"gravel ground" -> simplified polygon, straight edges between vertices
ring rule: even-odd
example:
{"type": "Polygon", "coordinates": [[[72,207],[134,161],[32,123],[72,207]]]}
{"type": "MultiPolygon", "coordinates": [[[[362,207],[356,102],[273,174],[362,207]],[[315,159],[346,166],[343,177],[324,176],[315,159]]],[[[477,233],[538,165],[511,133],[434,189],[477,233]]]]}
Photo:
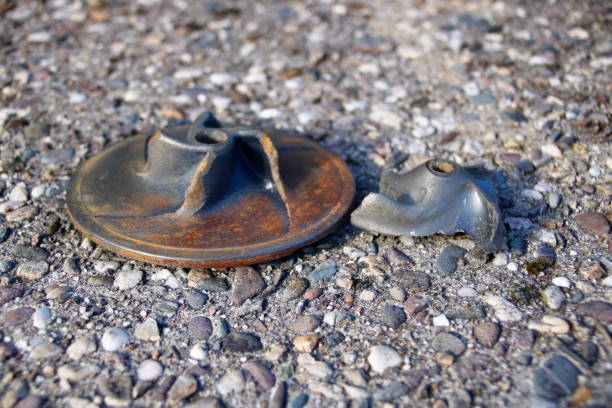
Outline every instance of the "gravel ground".
{"type": "Polygon", "coordinates": [[[610,225],[612,192],[611,121],[612,10],[605,1],[320,1],[72,1],[0,1],[0,214],[0,407],[245,406],[354,406],[513,407],[606,406],[612,399],[612,274],[610,225]],[[482,164],[498,173],[504,218],[509,231],[508,248],[483,262],[452,246],[470,250],[471,241],[463,236],[414,238],[377,236],[343,224],[326,239],[278,262],[228,270],[169,269],[125,259],[94,246],[68,222],[64,201],[66,183],[78,163],[116,141],[165,125],[192,119],[203,110],[212,110],[221,120],[269,125],[304,132],[345,159],[356,177],[359,200],[375,189],[382,166],[394,166],[402,172],[436,155],[463,164],[482,164]],[[436,262],[442,250],[455,254],[449,262],[436,262]]]}

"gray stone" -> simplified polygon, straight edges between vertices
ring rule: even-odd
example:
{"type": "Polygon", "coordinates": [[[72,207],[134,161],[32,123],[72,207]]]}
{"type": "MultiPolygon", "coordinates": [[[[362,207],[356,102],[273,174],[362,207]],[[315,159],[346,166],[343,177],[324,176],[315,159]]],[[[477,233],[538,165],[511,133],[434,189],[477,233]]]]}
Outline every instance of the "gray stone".
{"type": "Polygon", "coordinates": [[[555,285],[549,285],[543,292],[544,297],[547,305],[550,309],[555,310],[560,309],[565,301],[565,295],[559,287],[555,285]]]}
{"type": "Polygon", "coordinates": [[[443,249],[436,259],[435,263],[438,273],[442,276],[448,276],[456,271],[459,260],[464,257],[467,251],[463,248],[456,246],[448,246],[443,249]]]}
{"type": "Polygon", "coordinates": [[[262,349],[263,347],[259,338],[253,334],[241,332],[232,332],[224,337],[222,342],[223,344],[223,349],[225,350],[237,352],[249,352],[258,351],[262,349]]]}
{"type": "Polygon", "coordinates": [[[410,391],[409,387],[401,381],[392,381],[392,382],[380,389],[376,390],[373,394],[373,398],[375,401],[388,402],[392,402],[405,395],[410,391]]]}
{"type": "Polygon", "coordinates": [[[590,317],[605,323],[612,323],[612,304],[606,302],[600,301],[589,301],[576,305],[576,313],[582,315],[590,317]]]}
{"type": "Polygon", "coordinates": [[[0,288],[0,306],[2,306],[18,297],[22,296],[24,294],[24,290],[19,288],[1,287],[0,288]]]}
{"type": "Polygon", "coordinates": [[[198,385],[196,380],[193,375],[188,374],[184,374],[178,377],[168,392],[167,399],[168,397],[168,403],[172,405],[176,405],[183,400],[194,394],[197,390],[198,385]]]}
{"type": "Polygon", "coordinates": [[[322,264],[312,271],[309,275],[310,280],[315,281],[326,280],[330,279],[335,275],[337,271],[337,267],[335,261],[329,261],[329,262],[322,264]]]}
{"type": "Polygon", "coordinates": [[[0,324],[7,328],[19,326],[28,321],[32,315],[35,311],[35,309],[28,307],[22,307],[14,309],[5,312],[0,315],[0,324]]]}
{"type": "Polygon", "coordinates": [[[315,316],[311,315],[302,315],[297,318],[288,325],[289,329],[297,333],[307,333],[312,331],[318,327],[321,322],[319,318],[315,316]]]}
{"type": "Polygon", "coordinates": [[[497,342],[499,338],[501,333],[501,329],[498,323],[490,322],[484,322],[477,325],[474,329],[474,336],[479,343],[486,347],[492,348],[497,342]]]}
{"type": "Polygon", "coordinates": [[[555,401],[557,401],[572,394],[578,386],[578,382],[577,378],[581,371],[569,360],[564,356],[559,353],[548,358],[534,373],[533,382],[534,392],[539,396],[555,401]]]}
{"type": "Polygon", "coordinates": [[[1,260],[0,263],[0,275],[5,274],[11,271],[15,267],[15,263],[13,261],[7,260],[1,260]]]}
{"type": "Polygon", "coordinates": [[[431,278],[425,273],[411,270],[407,268],[403,268],[395,271],[395,277],[401,282],[409,289],[420,292],[424,292],[430,289],[431,285],[431,278]]]}
{"type": "Polygon", "coordinates": [[[116,328],[110,328],[106,330],[102,338],[101,343],[102,347],[107,351],[111,351],[112,352],[116,351],[120,348],[125,344],[129,342],[130,338],[128,333],[124,330],[120,328],[114,327],[116,328]]]}
{"type": "Polygon", "coordinates": [[[201,309],[204,305],[208,299],[208,295],[201,293],[197,291],[190,291],[186,298],[187,303],[192,309],[197,310],[201,309]]]}
{"type": "Polygon", "coordinates": [[[441,352],[449,352],[455,356],[459,356],[466,350],[466,346],[462,339],[456,335],[452,333],[445,332],[437,335],[433,338],[432,346],[436,351],[441,352]]]}
{"type": "Polygon", "coordinates": [[[196,316],[191,318],[188,324],[187,332],[189,337],[195,340],[206,340],[212,335],[213,327],[211,321],[207,317],[203,316],[196,316]]]}
{"type": "Polygon", "coordinates": [[[381,308],[378,314],[379,320],[382,324],[390,327],[396,329],[400,327],[407,320],[407,316],[405,312],[399,307],[394,305],[388,304],[384,304],[381,308]]]}
{"type": "Polygon", "coordinates": [[[134,333],[134,337],[139,340],[146,341],[151,341],[155,342],[160,340],[160,333],[157,321],[152,318],[147,318],[145,321],[139,324],[135,328],[134,333]]]}

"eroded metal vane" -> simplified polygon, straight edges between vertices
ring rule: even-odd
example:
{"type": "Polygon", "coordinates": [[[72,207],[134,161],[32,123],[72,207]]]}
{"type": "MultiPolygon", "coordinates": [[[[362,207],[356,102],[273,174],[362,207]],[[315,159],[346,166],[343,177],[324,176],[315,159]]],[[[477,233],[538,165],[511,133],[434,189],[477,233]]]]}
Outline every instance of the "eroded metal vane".
{"type": "Polygon", "coordinates": [[[281,257],[324,236],[338,223],[351,204],[355,190],[353,177],[345,163],[333,154],[309,140],[284,132],[241,126],[223,126],[211,113],[204,113],[191,125],[165,128],[151,136],[142,135],[129,138],[105,150],[83,163],[72,177],[67,193],[67,203],[70,216],[77,227],[94,241],[106,248],[130,257],[167,265],[218,267],[252,264],[281,257]]]}
{"type": "Polygon", "coordinates": [[[438,233],[449,234],[464,232],[475,241],[474,252],[489,253],[497,251],[505,244],[505,228],[497,202],[496,191],[487,171],[481,167],[462,167],[450,161],[435,159],[420,165],[405,174],[399,174],[392,170],[383,171],[380,182],[380,193],[370,193],[350,216],[352,224],[368,231],[391,235],[427,236],[438,233]]]}

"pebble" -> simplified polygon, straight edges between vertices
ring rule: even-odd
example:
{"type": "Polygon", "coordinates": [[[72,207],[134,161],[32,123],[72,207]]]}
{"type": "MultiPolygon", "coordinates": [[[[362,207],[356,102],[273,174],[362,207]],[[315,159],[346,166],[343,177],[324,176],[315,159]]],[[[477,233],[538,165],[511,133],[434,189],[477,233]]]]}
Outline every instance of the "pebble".
{"type": "Polygon", "coordinates": [[[601,279],[605,274],[605,270],[602,265],[598,262],[594,262],[584,267],[580,268],[580,272],[585,278],[590,280],[595,279],[601,279]]]}
{"type": "Polygon", "coordinates": [[[134,337],[139,340],[144,341],[150,341],[155,342],[160,340],[160,333],[157,321],[152,318],[147,318],[145,321],[135,326],[134,337]]]}
{"type": "Polygon", "coordinates": [[[28,200],[28,193],[24,185],[20,184],[19,184],[12,189],[9,195],[9,199],[10,201],[19,202],[24,202],[28,200]]]}
{"type": "Polygon", "coordinates": [[[426,309],[427,307],[427,302],[424,300],[414,296],[410,296],[403,305],[405,309],[409,314],[413,316],[426,309]]]}
{"type": "MultiPolygon", "coordinates": [[[[603,279],[601,282],[602,285],[608,287],[612,287],[612,275],[610,275],[603,279]]],[[[0,299],[0,304],[2,304],[2,303],[0,299]]],[[[1,295],[0,294],[0,298],[1,300],[1,295]]]]}
{"type": "Polygon", "coordinates": [[[494,309],[496,317],[502,322],[516,322],[522,320],[522,312],[512,303],[506,299],[500,296],[496,296],[488,295],[490,296],[485,296],[484,301],[490,306],[494,309]]]}
{"type": "Polygon", "coordinates": [[[139,364],[137,371],[137,375],[139,380],[144,381],[154,381],[158,380],[161,376],[163,372],[163,368],[161,364],[156,360],[148,359],[139,364]]]}
{"type": "Polygon", "coordinates": [[[406,300],[406,294],[405,290],[401,287],[397,286],[393,286],[389,291],[390,296],[392,299],[402,303],[406,300]]]}
{"type": "Polygon", "coordinates": [[[47,287],[46,286],[45,291],[47,300],[66,300],[69,296],[73,289],[71,286],[65,286],[51,285],[47,287]]]}
{"type": "Polygon", "coordinates": [[[338,331],[334,331],[324,337],[323,342],[324,346],[329,349],[335,347],[345,341],[345,337],[342,333],[338,331]]]}
{"type": "Polygon", "coordinates": [[[186,80],[198,78],[202,77],[204,75],[204,71],[202,69],[198,68],[184,68],[179,70],[174,73],[174,79],[181,80],[186,80]]]}
{"type": "Polygon", "coordinates": [[[311,315],[304,315],[297,318],[288,325],[288,328],[292,331],[298,333],[306,333],[314,330],[319,326],[321,322],[319,318],[315,316],[311,315]]]}
{"type": "Polygon", "coordinates": [[[183,374],[178,377],[174,383],[170,388],[167,395],[167,400],[170,405],[175,405],[194,394],[197,390],[198,385],[196,380],[193,375],[187,374],[183,374]]]}
{"type": "Polygon", "coordinates": [[[534,391],[538,396],[552,400],[557,401],[572,394],[578,386],[578,375],[581,374],[579,369],[569,360],[564,356],[560,354],[556,354],[545,360],[542,364],[535,372],[533,378],[533,387],[534,391]]]}
{"type": "Polygon", "coordinates": [[[9,272],[14,269],[15,265],[15,263],[9,260],[1,260],[0,263],[0,275],[5,274],[9,272]]]}
{"type": "Polygon", "coordinates": [[[543,292],[544,297],[547,305],[550,309],[555,310],[560,309],[565,301],[565,295],[559,287],[555,285],[549,285],[543,292]]]}
{"type": "Polygon", "coordinates": [[[274,375],[269,368],[262,363],[258,361],[246,361],[242,366],[243,369],[252,376],[256,383],[266,390],[271,389],[274,385],[276,380],[274,375]]]}
{"type": "Polygon", "coordinates": [[[407,316],[405,312],[400,307],[390,304],[386,304],[381,307],[380,311],[379,316],[380,323],[391,328],[396,329],[400,327],[407,320],[407,316]]]}
{"type": "Polygon", "coordinates": [[[612,304],[602,301],[588,301],[577,305],[575,310],[577,314],[584,315],[608,324],[612,323],[612,304]]]}
{"type": "Polygon", "coordinates": [[[479,343],[486,347],[490,348],[494,346],[499,339],[501,333],[501,329],[499,324],[492,322],[484,322],[475,326],[474,331],[474,336],[479,343]]]}
{"type": "Polygon", "coordinates": [[[112,352],[116,351],[121,348],[124,344],[128,343],[130,339],[129,334],[124,330],[120,328],[114,327],[106,330],[103,335],[101,342],[102,348],[108,351],[112,352]]]}
{"type": "Polygon", "coordinates": [[[223,397],[227,397],[229,395],[233,393],[239,393],[244,389],[245,385],[245,380],[241,370],[230,370],[222,377],[217,384],[216,389],[223,397]]]}
{"type": "Polygon", "coordinates": [[[53,343],[44,342],[34,347],[30,354],[30,357],[35,360],[48,359],[53,359],[60,358],[64,354],[64,350],[59,346],[53,343]]]}
{"type": "Polygon", "coordinates": [[[607,219],[602,215],[598,213],[594,212],[588,212],[579,215],[575,217],[576,222],[584,232],[594,235],[600,236],[604,236],[609,233],[610,229],[610,225],[607,219]]]}
{"type": "Polygon", "coordinates": [[[41,408],[46,405],[45,404],[45,398],[37,395],[28,395],[17,403],[18,404],[15,404],[13,408],[41,408]]]}
{"type": "Polygon", "coordinates": [[[387,256],[391,265],[396,267],[403,266],[414,263],[414,261],[407,255],[398,249],[394,247],[390,247],[387,252],[387,256]]]}
{"type": "Polygon", "coordinates": [[[131,289],[139,285],[143,278],[143,271],[138,269],[121,269],[117,274],[114,281],[113,286],[118,288],[120,290],[126,290],[131,289]]]}
{"type": "Polygon", "coordinates": [[[568,278],[564,277],[555,277],[552,279],[552,283],[556,286],[564,288],[570,288],[571,284],[570,280],[568,278]]]}
{"type": "Polygon", "coordinates": [[[432,322],[434,326],[439,327],[446,327],[450,326],[450,322],[447,317],[443,314],[433,317],[432,322]]]}
{"type": "Polygon", "coordinates": [[[24,292],[23,289],[18,288],[0,287],[0,306],[2,306],[18,297],[22,296],[24,292]]]}
{"type": "Polygon", "coordinates": [[[457,357],[461,355],[466,349],[465,343],[457,335],[447,332],[443,332],[445,333],[440,333],[433,338],[432,345],[433,349],[439,352],[448,352],[452,354],[457,357]]]}
{"type": "Polygon", "coordinates": [[[467,252],[465,249],[457,246],[446,246],[441,252],[436,259],[435,264],[440,276],[448,276],[453,273],[457,270],[458,263],[464,256],[467,252]]]}
{"type": "Polygon", "coordinates": [[[192,339],[197,340],[207,340],[212,334],[213,329],[211,320],[204,316],[196,316],[191,318],[188,324],[187,331],[188,336],[192,339]]]}
{"type": "Polygon", "coordinates": [[[19,326],[28,321],[31,317],[35,311],[35,309],[28,307],[20,307],[5,312],[0,315],[0,324],[4,325],[7,328],[19,326]]]}
{"type": "Polygon", "coordinates": [[[189,292],[186,298],[187,303],[189,307],[195,310],[199,310],[200,309],[204,306],[208,299],[207,295],[197,291],[194,290],[189,292]]]}
{"type": "Polygon", "coordinates": [[[222,403],[219,399],[211,396],[199,399],[194,402],[186,404],[183,408],[224,408],[226,405],[222,403]]]}
{"type": "Polygon", "coordinates": [[[335,275],[337,271],[337,267],[335,261],[330,261],[319,266],[315,269],[309,274],[309,279],[313,281],[318,281],[331,279],[335,275]]]}
{"type": "Polygon", "coordinates": [[[204,346],[198,343],[193,346],[190,350],[189,356],[192,359],[200,361],[205,360],[208,358],[208,354],[207,350],[204,349],[204,346]]]}
{"type": "Polygon", "coordinates": [[[235,272],[235,279],[229,299],[234,305],[242,305],[246,300],[254,297],[261,293],[265,289],[266,285],[264,280],[257,270],[251,267],[238,267],[235,272]]]}
{"type": "Polygon", "coordinates": [[[551,192],[547,194],[547,202],[550,208],[554,210],[554,209],[558,208],[558,207],[561,202],[562,198],[561,194],[555,192],[551,192]]]}
{"type": "Polygon", "coordinates": [[[28,261],[20,264],[17,268],[16,272],[16,276],[22,279],[30,281],[39,280],[44,277],[48,273],[49,265],[44,261],[28,261]]]}
{"type": "Polygon", "coordinates": [[[37,328],[42,329],[46,328],[48,322],[51,320],[52,314],[51,310],[47,307],[40,307],[33,313],[32,318],[33,322],[33,326],[37,328]]]}
{"type": "Polygon", "coordinates": [[[309,335],[304,335],[296,337],[293,341],[293,344],[296,350],[299,352],[311,353],[317,346],[319,342],[319,336],[314,334],[307,334],[309,335]]]}
{"type": "Polygon", "coordinates": [[[426,273],[415,271],[405,268],[395,271],[396,278],[409,289],[420,292],[425,292],[429,290],[431,286],[431,279],[426,273]]]}
{"type": "Polygon", "coordinates": [[[173,289],[177,289],[181,287],[181,282],[174,276],[170,270],[166,269],[162,269],[150,275],[150,281],[155,282],[162,281],[164,286],[173,289]]]}
{"type": "Polygon", "coordinates": [[[359,295],[359,299],[366,302],[372,302],[376,297],[376,292],[371,290],[362,290],[359,295]]]}
{"type": "Polygon", "coordinates": [[[470,287],[463,287],[458,290],[457,295],[461,297],[476,297],[478,294],[478,292],[474,289],[470,287]]]}
{"type": "Polygon", "coordinates": [[[94,270],[100,273],[107,273],[113,271],[115,271],[119,269],[121,265],[119,262],[115,261],[98,261],[94,263],[94,270]]]}
{"type": "Polygon", "coordinates": [[[6,215],[6,222],[16,222],[23,221],[31,219],[39,213],[39,208],[31,205],[28,205],[15,210],[6,215]]]}
{"type": "Polygon", "coordinates": [[[356,260],[367,255],[365,251],[354,248],[347,246],[342,247],[342,251],[349,259],[356,260]]]}
{"type": "Polygon", "coordinates": [[[400,130],[403,120],[401,116],[391,110],[391,108],[385,105],[380,104],[376,104],[371,107],[371,112],[368,118],[373,121],[397,130],[400,130]]]}
{"type": "Polygon", "coordinates": [[[307,394],[300,394],[293,398],[289,404],[289,408],[303,408],[308,403],[309,397],[307,394]]]}
{"type": "Polygon", "coordinates": [[[280,295],[280,300],[283,302],[287,302],[298,298],[302,296],[309,287],[309,282],[306,278],[294,277],[288,280],[287,285],[283,290],[280,295]]]}
{"type": "Polygon", "coordinates": [[[303,299],[310,301],[312,301],[319,297],[323,292],[323,290],[324,289],[316,287],[318,288],[311,288],[305,291],[303,295],[303,299]]]}
{"type": "Polygon", "coordinates": [[[528,324],[528,328],[536,331],[543,334],[564,334],[569,333],[570,326],[568,322],[561,318],[555,316],[549,315],[545,315],[539,320],[531,320],[528,324]]]}
{"type": "Polygon", "coordinates": [[[493,260],[493,264],[496,266],[504,266],[508,264],[508,258],[507,254],[503,252],[500,252],[496,254],[493,260]]]}
{"type": "Polygon", "coordinates": [[[66,352],[69,357],[74,360],[79,360],[83,357],[96,351],[97,347],[95,342],[91,339],[86,337],[79,337],[67,348],[66,352]]]}
{"type": "Polygon", "coordinates": [[[223,349],[236,352],[249,352],[258,351],[262,349],[263,347],[259,338],[253,334],[241,332],[232,332],[223,338],[223,349]]]}
{"type": "Polygon", "coordinates": [[[370,348],[370,352],[368,356],[368,361],[373,371],[379,374],[384,373],[386,369],[398,366],[403,362],[402,358],[396,350],[388,345],[377,345],[370,348]]]}

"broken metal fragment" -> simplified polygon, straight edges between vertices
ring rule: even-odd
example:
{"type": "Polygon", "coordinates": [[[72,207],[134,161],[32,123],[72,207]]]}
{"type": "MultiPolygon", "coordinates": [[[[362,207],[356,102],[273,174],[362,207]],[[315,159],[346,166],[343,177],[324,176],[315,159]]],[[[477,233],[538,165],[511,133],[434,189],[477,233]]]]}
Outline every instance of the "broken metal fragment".
{"type": "Polygon", "coordinates": [[[167,127],[151,136],[144,135],[134,136],[112,146],[83,163],[72,177],[67,193],[68,212],[74,223],[84,234],[103,247],[130,257],[167,265],[221,267],[251,264],[281,257],[324,236],[338,223],[352,202],[355,188],[351,171],[339,158],[311,141],[289,133],[242,126],[223,126],[211,113],[204,113],[191,125],[167,127]]]}
{"type": "Polygon", "coordinates": [[[370,193],[351,215],[351,221],[354,226],[373,232],[389,235],[429,236],[437,233],[448,234],[463,232],[475,241],[474,253],[489,253],[497,251],[505,244],[505,229],[497,202],[496,191],[487,171],[481,167],[462,167],[450,161],[435,159],[418,166],[405,174],[399,174],[392,170],[383,171],[380,182],[380,193],[370,193]]]}

